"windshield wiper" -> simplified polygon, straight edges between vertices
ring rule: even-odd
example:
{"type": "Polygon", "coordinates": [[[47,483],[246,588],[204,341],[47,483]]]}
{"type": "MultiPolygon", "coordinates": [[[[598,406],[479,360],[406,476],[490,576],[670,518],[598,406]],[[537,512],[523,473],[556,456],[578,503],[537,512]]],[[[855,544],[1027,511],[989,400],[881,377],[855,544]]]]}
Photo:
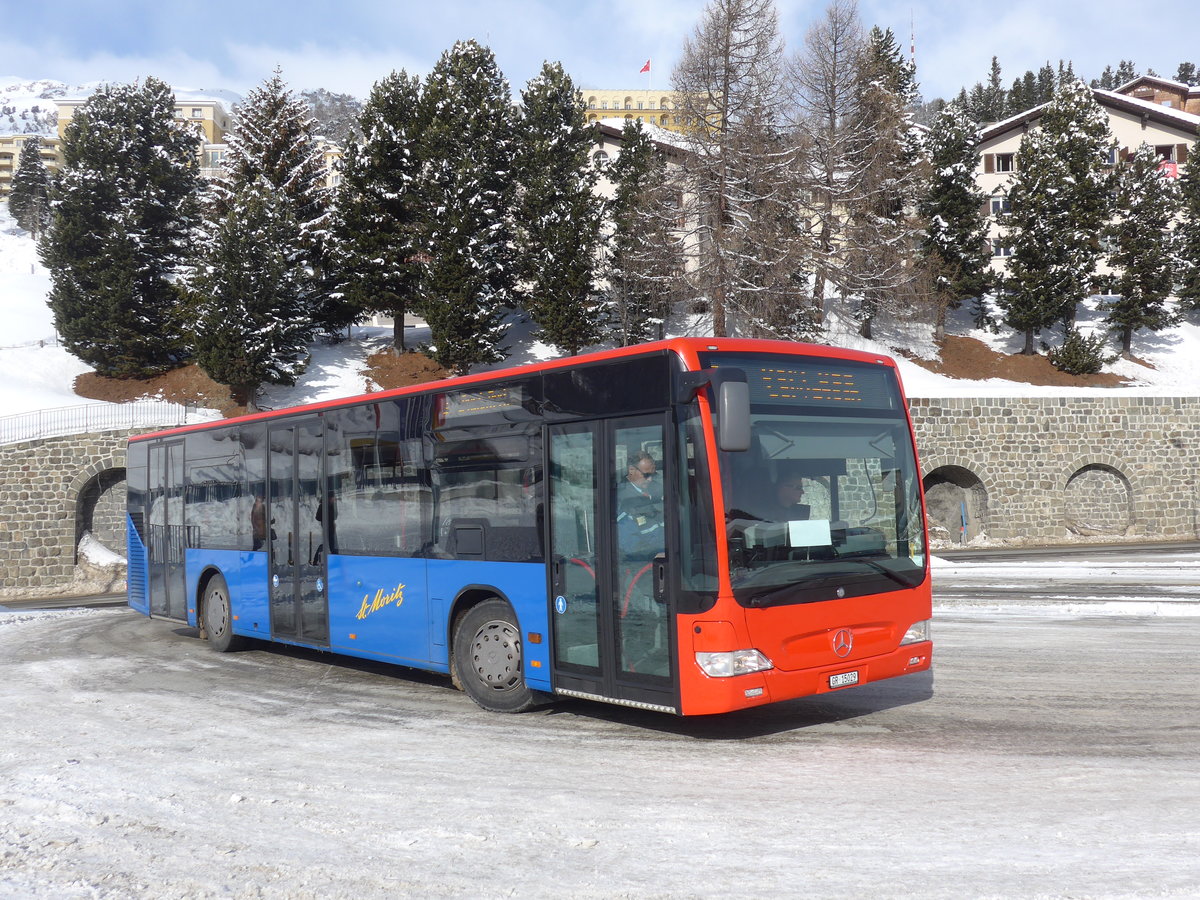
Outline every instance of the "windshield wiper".
{"type": "Polygon", "coordinates": [[[904,587],[914,587],[915,583],[911,582],[883,565],[871,559],[860,557],[842,557],[838,559],[861,563],[904,587]]]}

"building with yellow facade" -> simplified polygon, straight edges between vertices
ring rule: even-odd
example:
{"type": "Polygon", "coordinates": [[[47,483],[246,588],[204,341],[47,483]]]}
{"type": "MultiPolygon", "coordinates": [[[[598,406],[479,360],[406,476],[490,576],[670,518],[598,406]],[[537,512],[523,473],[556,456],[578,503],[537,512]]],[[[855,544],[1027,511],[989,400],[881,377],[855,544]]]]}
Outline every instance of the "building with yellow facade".
{"type": "MultiPolygon", "coordinates": [[[[36,135],[28,134],[0,134],[0,196],[5,196],[10,192],[13,178],[20,164],[20,160],[27,141],[36,135]]],[[[52,173],[58,170],[61,163],[58,151],[58,142],[55,138],[37,134],[42,142],[40,154],[48,170],[52,173]]]]}
{"type": "Polygon", "coordinates": [[[673,91],[590,89],[584,89],[582,93],[587,109],[586,114],[588,123],[609,119],[620,119],[653,124],[668,130],[681,132],[687,130],[691,124],[690,119],[679,107],[677,95],[673,91]]]}

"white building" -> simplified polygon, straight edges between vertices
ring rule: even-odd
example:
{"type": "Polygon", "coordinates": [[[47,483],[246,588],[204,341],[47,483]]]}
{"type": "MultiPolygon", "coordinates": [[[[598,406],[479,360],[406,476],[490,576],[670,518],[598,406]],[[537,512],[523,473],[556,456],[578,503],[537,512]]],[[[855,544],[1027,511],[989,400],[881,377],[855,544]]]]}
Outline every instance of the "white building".
{"type": "MultiPolygon", "coordinates": [[[[1114,165],[1130,156],[1143,144],[1153,147],[1162,160],[1163,172],[1170,177],[1178,177],[1200,133],[1200,115],[1183,111],[1178,100],[1157,102],[1132,95],[1143,88],[1146,78],[1139,78],[1114,91],[1093,89],[1093,95],[1108,118],[1108,125],[1116,145],[1110,155],[1110,163],[1114,165]]],[[[1011,253],[996,217],[1008,208],[1008,193],[1016,170],[1018,149],[1025,134],[1036,127],[1048,103],[1042,105],[983,128],[980,135],[980,164],[976,173],[977,183],[987,195],[988,237],[991,244],[993,270],[1003,273],[1007,267],[1007,258],[1011,253]]],[[[1099,272],[1105,275],[1109,270],[1102,262],[1099,272]]],[[[1186,98],[1189,88],[1180,85],[1186,98]]]]}

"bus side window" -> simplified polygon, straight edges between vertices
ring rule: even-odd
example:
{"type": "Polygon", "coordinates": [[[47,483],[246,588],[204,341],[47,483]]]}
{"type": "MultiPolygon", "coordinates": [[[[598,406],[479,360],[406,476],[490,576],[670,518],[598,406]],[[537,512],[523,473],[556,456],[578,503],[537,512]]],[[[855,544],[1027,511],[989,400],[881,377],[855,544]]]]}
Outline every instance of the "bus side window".
{"type": "Polygon", "coordinates": [[[337,514],[329,520],[330,546],[341,554],[418,556],[428,539],[426,521],[431,503],[427,475],[421,463],[421,440],[405,433],[405,408],[411,400],[399,399],[329,412],[326,417],[326,472],[330,506],[337,514]]]}
{"type": "Polygon", "coordinates": [[[543,555],[539,518],[541,514],[541,467],[529,463],[540,458],[540,442],[536,434],[529,434],[515,442],[507,435],[502,442],[479,438],[439,448],[439,458],[432,471],[437,514],[432,555],[443,558],[484,559],[491,561],[542,561],[543,555]]]}

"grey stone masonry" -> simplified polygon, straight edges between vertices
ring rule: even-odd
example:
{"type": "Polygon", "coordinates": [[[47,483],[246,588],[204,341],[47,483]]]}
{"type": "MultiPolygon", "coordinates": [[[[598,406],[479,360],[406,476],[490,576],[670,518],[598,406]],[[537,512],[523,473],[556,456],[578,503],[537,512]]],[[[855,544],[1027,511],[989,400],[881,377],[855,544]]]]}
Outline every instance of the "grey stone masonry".
{"type": "MultiPolygon", "coordinates": [[[[1089,397],[912,399],[910,405],[920,454],[932,535],[937,543],[1023,544],[1042,545],[1074,541],[1193,540],[1200,536],[1200,397],[1089,397]]],[[[0,597],[96,590],[95,573],[78,555],[79,539],[87,530],[111,550],[124,556],[125,450],[130,430],[44,439],[0,446],[0,597]]],[[[103,576],[119,588],[123,572],[103,576]]]]}
{"type": "Polygon", "coordinates": [[[91,531],[111,550],[124,556],[125,459],[128,430],[58,437],[0,446],[0,596],[28,593],[52,593],[77,581],[77,547],[83,531],[91,531]]]}
{"type": "Polygon", "coordinates": [[[912,399],[910,403],[934,535],[953,542],[972,537],[979,543],[1047,544],[1087,540],[1190,541],[1200,536],[1200,397],[1069,396],[1063,397],[912,399]]]}

